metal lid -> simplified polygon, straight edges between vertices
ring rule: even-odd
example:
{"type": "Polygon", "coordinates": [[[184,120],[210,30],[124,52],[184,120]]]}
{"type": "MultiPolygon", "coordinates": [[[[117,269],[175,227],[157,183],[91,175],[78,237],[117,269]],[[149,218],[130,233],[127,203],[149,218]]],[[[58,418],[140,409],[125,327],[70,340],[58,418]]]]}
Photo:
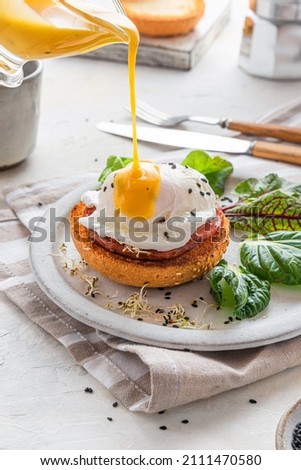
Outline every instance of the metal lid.
{"type": "Polygon", "coordinates": [[[259,16],[265,19],[278,22],[301,22],[301,0],[250,0],[250,8],[259,16]]]}

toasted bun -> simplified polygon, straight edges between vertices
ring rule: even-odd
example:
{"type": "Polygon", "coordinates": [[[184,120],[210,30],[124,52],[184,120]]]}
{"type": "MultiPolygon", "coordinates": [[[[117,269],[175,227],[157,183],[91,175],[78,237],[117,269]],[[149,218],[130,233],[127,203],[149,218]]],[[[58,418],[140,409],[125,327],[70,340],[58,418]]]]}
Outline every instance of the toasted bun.
{"type": "Polygon", "coordinates": [[[204,0],[164,0],[121,0],[128,17],[134,22],[141,34],[147,36],[160,37],[186,34],[192,30],[203,15],[205,7],[204,0]]]}
{"type": "Polygon", "coordinates": [[[167,287],[179,285],[196,279],[200,277],[211,269],[219,262],[227,248],[229,241],[229,221],[222,213],[222,228],[220,232],[220,236],[215,236],[214,240],[207,240],[199,244],[191,250],[175,258],[159,261],[146,261],[128,258],[124,256],[110,252],[93,241],[89,240],[89,234],[86,228],[78,223],[78,218],[84,216],[86,207],[83,203],[79,203],[72,209],[70,217],[72,238],[79,253],[89,266],[117,283],[134,286],[141,287],[146,284],[150,287],[167,287]]]}

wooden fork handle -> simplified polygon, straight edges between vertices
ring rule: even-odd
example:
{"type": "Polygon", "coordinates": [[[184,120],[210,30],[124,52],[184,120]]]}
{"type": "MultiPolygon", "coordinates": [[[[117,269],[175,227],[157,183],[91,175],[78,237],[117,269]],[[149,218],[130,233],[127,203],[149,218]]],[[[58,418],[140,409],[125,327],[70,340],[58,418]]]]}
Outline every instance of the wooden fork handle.
{"type": "Polygon", "coordinates": [[[281,144],[261,141],[257,141],[253,146],[251,150],[251,153],[253,156],[283,162],[290,163],[301,166],[301,146],[292,145],[286,144],[281,144]]]}
{"type": "Polygon", "coordinates": [[[241,122],[230,120],[226,120],[225,127],[232,130],[239,131],[245,134],[262,136],[275,138],[284,141],[297,143],[301,143],[301,128],[291,128],[286,126],[270,124],[256,123],[241,122]]]}

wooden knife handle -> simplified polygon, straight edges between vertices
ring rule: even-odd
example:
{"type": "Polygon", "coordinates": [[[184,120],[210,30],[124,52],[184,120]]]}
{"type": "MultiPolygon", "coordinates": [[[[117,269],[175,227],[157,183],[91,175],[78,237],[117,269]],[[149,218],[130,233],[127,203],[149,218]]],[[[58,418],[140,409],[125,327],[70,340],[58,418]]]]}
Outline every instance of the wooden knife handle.
{"type": "Polygon", "coordinates": [[[226,123],[226,127],[232,130],[239,131],[245,134],[262,136],[275,138],[284,141],[297,143],[301,143],[301,128],[291,128],[286,126],[270,124],[256,123],[241,122],[229,120],[226,123]]]}
{"type": "Polygon", "coordinates": [[[274,143],[261,141],[257,141],[254,145],[251,150],[251,154],[254,156],[272,160],[295,164],[301,166],[301,146],[274,143]]]}

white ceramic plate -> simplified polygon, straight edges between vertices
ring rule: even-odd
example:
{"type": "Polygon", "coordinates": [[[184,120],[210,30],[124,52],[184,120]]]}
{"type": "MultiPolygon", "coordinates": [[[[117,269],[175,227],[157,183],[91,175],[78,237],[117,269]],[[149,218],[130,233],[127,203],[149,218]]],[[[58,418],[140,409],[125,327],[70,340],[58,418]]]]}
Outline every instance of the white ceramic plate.
{"type": "MultiPolygon", "coordinates": [[[[271,302],[265,311],[253,319],[241,321],[234,320],[225,324],[231,312],[217,309],[214,305],[207,307],[213,300],[210,294],[208,281],[205,279],[165,290],[149,289],[147,295],[149,302],[157,308],[178,303],[184,306],[187,314],[190,318],[211,325],[210,330],[164,327],[161,322],[141,321],[126,315],[116,309],[112,311],[107,308],[107,302],[117,304],[128,298],[137,288],[118,285],[95,273],[99,278],[97,285],[107,295],[116,295],[112,300],[99,295],[94,298],[85,296],[86,286],[77,276],[71,276],[64,270],[59,256],[61,243],[68,245],[68,256],[72,258],[78,256],[71,241],[66,240],[70,236],[67,225],[50,219],[61,217],[67,219],[71,209],[79,199],[84,190],[96,188],[97,183],[93,181],[90,185],[76,189],[59,201],[51,210],[47,212],[33,234],[34,238],[41,239],[41,233],[47,234],[43,241],[30,243],[30,258],[32,269],[39,285],[49,298],[72,316],[82,322],[108,333],[137,342],[169,348],[208,351],[249,348],[268,344],[291,338],[301,334],[300,296],[300,287],[277,286],[272,288],[271,302]],[[197,308],[191,306],[192,300],[199,299],[197,308]],[[171,298],[166,301],[165,296],[166,291],[171,291],[171,298]],[[204,300],[200,301],[201,296],[204,300]]],[[[233,187],[237,179],[249,177],[251,172],[256,175],[268,173],[272,168],[279,173],[283,168],[285,176],[290,170],[293,176],[295,168],[271,162],[263,166],[262,161],[245,157],[236,157],[235,179],[231,178],[228,186],[233,187]],[[245,164],[250,160],[250,166],[245,164]]],[[[239,241],[232,240],[226,254],[226,260],[239,263],[238,254],[239,241]]]]}

